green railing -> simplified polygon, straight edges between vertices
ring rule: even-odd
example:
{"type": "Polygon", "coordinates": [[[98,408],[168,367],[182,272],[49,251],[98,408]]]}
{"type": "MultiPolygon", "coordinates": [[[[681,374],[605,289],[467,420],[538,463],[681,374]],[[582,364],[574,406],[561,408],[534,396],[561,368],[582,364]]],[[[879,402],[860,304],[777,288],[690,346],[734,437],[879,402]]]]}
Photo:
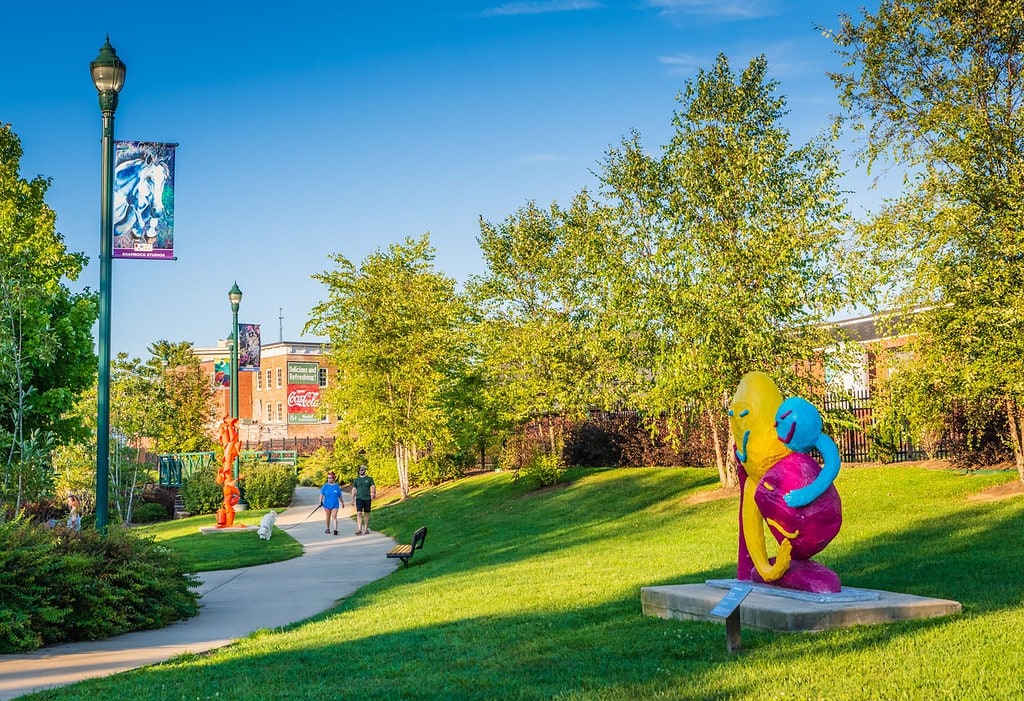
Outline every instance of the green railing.
{"type": "Polygon", "coordinates": [[[215,452],[200,452],[198,453],[164,454],[158,455],[158,482],[160,486],[175,487],[180,487],[182,483],[182,478],[189,478],[196,469],[206,469],[215,470],[215,452]]]}
{"type": "Polygon", "coordinates": [[[298,454],[297,450],[246,450],[240,452],[240,457],[242,461],[263,458],[269,463],[285,463],[293,466],[297,466],[298,454]]]}
{"type": "MultiPolygon", "coordinates": [[[[207,469],[216,472],[215,452],[200,452],[198,453],[163,454],[158,455],[159,486],[181,487],[183,478],[188,479],[194,471],[207,469]]],[[[269,463],[281,463],[289,465],[293,468],[297,466],[298,455],[296,450],[268,450],[266,451],[242,451],[239,456],[242,462],[250,461],[262,458],[269,463]]]]}

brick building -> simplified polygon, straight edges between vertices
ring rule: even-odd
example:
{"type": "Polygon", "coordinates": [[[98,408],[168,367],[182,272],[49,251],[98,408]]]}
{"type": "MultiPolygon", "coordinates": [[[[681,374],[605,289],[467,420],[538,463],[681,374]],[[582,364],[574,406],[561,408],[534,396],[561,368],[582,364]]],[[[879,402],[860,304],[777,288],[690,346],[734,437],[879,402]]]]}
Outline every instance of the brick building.
{"type": "MultiPolygon", "coordinates": [[[[316,441],[333,439],[337,425],[336,416],[317,416],[322,389],[328,386],[329,376],[324,344],[315,342],[294,342],[283,341],[261,345],[259,371],[238,372],[239,436],[245,449],[268,444],[278,447],[290,447],[298,441],[316,441]]],[[[194,349],[203,367],[215,382],[216,366],[230,359],[230,340],[221,340],[216,348],[194,349]]],[[[230,412],[230,392],[228,388],[217,389],[215,398],[216,414],[222,416],[230,412]]]]}
{"type": "Polygon", "coordinates": [[[826,369],[826,385],[856,393],[869,394],[877,382],[886,380],[893,371],[893,361],[907,358],[910,352],[907,346],[913,336],[900,330],[906,326],[906,315],[876,315],[869,315],[837,321],[832,324],[847,342],[856,343],[857,362],[853,366],[840,373],[832,374],[826,369]]]}

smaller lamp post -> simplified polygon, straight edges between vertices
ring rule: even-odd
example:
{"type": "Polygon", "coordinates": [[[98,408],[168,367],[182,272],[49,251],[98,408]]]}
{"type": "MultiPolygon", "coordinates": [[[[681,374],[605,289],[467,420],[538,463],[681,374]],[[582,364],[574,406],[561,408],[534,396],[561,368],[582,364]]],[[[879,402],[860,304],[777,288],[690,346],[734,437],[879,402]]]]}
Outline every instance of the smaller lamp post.
{"type": "MultiPolygon", "coordinates": [[[[238,396],[238,347],[239,343],[238,320],[238,314],[242,293],[238,286],[236,281],[228,294],[232,312],[232,333],[231,356],[230,387],[230,416],[234,419],[239,419],[238,396]]],[[[239,475],[239,461],[236,456],[233,467],[233,476],[236,481],[239,475]]]]}

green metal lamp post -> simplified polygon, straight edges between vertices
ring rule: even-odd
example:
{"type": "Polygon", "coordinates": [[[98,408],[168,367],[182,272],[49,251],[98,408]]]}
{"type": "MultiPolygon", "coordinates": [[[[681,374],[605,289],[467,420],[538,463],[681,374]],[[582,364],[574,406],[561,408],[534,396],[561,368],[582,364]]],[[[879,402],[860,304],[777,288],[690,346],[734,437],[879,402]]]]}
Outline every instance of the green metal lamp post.
{"type": "Polygon", "coordinates": [[[96,59],[90,63],[92,81],[98,92],[102,119],[101,206],[99,303],[97,448],[96,461],[96,529],[102,533],[106,532],[108,519],[110,384],[111,288],[113,231],[114,134],[114,116],[118,103],[118,95],[124,84],[127,66],[117,56],[108,36],[96,59]]]}
{"type": "MultiPolygon", "coordinates": [[[[238,349],[239,343],[238,320],[238,314],[242,293],[238,286],[236,281],[228,294],[232,312],[232,333],[231,356],[230,389],[230,414],[233,419],[239,419],[238,396],[238,349]]],[[[237,481],[239,474],[239,460],[236,456],[233,466],[233,478],[237,481]]]]}

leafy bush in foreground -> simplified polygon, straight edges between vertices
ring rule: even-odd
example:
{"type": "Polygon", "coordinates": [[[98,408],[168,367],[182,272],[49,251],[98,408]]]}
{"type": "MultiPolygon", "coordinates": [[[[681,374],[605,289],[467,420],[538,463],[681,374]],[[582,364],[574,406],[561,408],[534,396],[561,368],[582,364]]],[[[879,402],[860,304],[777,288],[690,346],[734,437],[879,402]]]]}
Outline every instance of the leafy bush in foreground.
{"type": "Polygon", "coordinates": [[[193,588],[197,580],[194,575],[186,573],[175,555],[169,549],[113,526],[105,537],[90,529],[77,533],[61,527],[50,529],[23,519],[0,524],[0,616],[0,653],[23,652],[50,643],[104,638],[132,631],[157,628],[194,615],[198,612],[198,595],[193,588]]]}

